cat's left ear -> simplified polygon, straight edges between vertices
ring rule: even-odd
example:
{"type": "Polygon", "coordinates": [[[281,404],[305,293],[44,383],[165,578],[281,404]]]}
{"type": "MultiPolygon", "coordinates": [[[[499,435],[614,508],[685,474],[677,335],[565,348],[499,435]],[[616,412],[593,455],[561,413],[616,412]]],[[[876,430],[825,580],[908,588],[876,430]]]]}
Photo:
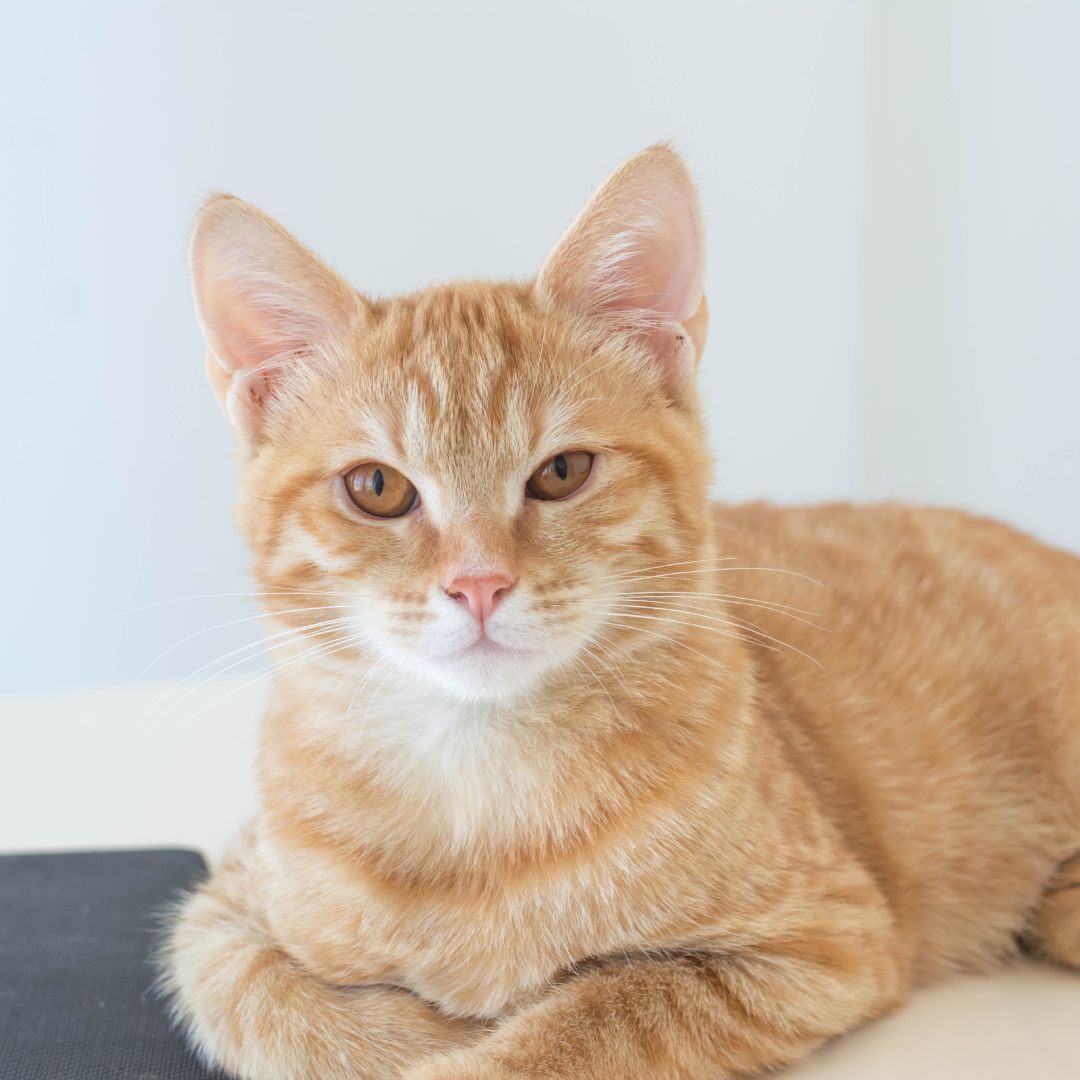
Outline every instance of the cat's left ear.
{"type": "Polygon", "coordinates": [[[207,368],[209,379],[239,435],[252,446],[262,439],[267,411],[274,399],[287,392],[291,374],[317,352],[320,345],[344,331],[364,310],[360,295],[274,220],[253,205],[229,196],[213,196],[200,211],[190,246],[190,267],[197,310],[209,350],[207,368]]]}
{"type": "Polygon", "coordinates": [[[660,367],[666,389],[674,396],[693,372],[705,345],[708,317],[704,294],[705,246],[699,200],[695,186],[680,156],[666,145],[656,145],[628,160],[602,185],[550,255],[534,285],[540,297],[610,326],[613,333],[628,334],[645,345],[660,367]]]}

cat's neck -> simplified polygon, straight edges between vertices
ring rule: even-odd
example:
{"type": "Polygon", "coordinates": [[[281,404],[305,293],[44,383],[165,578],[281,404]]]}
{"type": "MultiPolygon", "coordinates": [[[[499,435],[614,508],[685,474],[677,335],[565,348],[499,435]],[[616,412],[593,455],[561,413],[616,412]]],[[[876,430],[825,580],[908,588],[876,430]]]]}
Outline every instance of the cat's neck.
{"type": "Polygon", "coordinates": [[[273,706],[264,725],[261,776],[264,806],[272,819],[306,830],[307,840],[360,851],[367,859],[413,873],[473,872],[490,875],[492,867],[569,854],[577,844],[591,843],[597,830],[617,827],[621,816],[636,813],[660,792],[709,764],[748,716],[753,678],[746,650],[732,640],[710,654],[674,638],[642,647],[632,663],[610,672],[568,670],[557,674],[543,687],[504,701],[458,701],[432,687],[405,680],[389,680],[358,706],[348,686],[328,692],[325,679],[309,681],[301,670],[278,678],[273,706]]]}

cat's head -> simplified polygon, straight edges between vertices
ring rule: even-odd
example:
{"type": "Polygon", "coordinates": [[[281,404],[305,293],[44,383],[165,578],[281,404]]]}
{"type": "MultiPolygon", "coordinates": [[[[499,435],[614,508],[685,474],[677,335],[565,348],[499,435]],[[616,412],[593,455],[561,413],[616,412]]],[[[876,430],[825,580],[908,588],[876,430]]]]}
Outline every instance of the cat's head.
{"type": "MultiPolygon", "coordinates": [[[[455,283],[392,300],[372,300],[357,292],[266,215],[234,197],[213,197],[199,216],[192,244],[192,270],[198,311],[209,346],[208,372],[240,438],[241,516],[255,556],[256,576],[273,609],[303,609],[286,617],[348,651],[358,644],[407,676],[435,684],[459,698],[496,698],[521,692],[554,672],[588,671],[597,659],[664,630],[625,616],[619,598],[643,586],[650,568],[696,559],[707,541],[709,460],[692,382],[705,337],[704,244],[697,193],[679,157],[661,145],[630,159],[602,186],[529,284],[455,283]]],[[[669,587],[692,586],[690,575],[669,587]]]]}

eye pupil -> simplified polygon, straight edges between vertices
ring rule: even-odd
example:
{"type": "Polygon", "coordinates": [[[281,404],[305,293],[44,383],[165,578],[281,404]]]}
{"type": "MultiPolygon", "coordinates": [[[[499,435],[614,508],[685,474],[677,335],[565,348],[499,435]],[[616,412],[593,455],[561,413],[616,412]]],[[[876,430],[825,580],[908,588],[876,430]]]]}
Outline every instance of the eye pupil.
{"type": "Polygon", "coordinates": [[[526,483],[526,494],[534,499],[557,500],[565,498],[580,489],[591,472],[594,455],[587,451],[574,450],[559,454],[546,460],[532,475],[526,483]]]}
{"type": "Polygon", "coordinates": [[[368,462],[353,467],[343,476],[347,494],[357,508],[372,516],[383,518],[402,517],[419,504],[417,490],[408,479],[391,466],[368,462]]]}

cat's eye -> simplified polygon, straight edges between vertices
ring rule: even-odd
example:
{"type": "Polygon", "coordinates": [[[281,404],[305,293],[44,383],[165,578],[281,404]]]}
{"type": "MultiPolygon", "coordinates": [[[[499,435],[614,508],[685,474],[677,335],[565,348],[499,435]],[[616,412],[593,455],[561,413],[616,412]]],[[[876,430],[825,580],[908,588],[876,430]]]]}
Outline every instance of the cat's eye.
{"type": "Polygon", "coordinates": [[[417,499],[417,491],[413,484],[400,472],[385,464],[373,462],[356,465],[344,475],[346,491],[354,504],[363,511],[375,517],[390,518],[402,516],[415,506],[417,499]]]}
{"type": "Polygon", "coordinates": [[[580,488],[588,477],[592,468],[594,455],[586,451],[569,451],[557,455],[547,460],[530,477],[526,485],[527,493],[534,498],[544,500],[556,500],[564,498],[572,494],[580,488]]]}

